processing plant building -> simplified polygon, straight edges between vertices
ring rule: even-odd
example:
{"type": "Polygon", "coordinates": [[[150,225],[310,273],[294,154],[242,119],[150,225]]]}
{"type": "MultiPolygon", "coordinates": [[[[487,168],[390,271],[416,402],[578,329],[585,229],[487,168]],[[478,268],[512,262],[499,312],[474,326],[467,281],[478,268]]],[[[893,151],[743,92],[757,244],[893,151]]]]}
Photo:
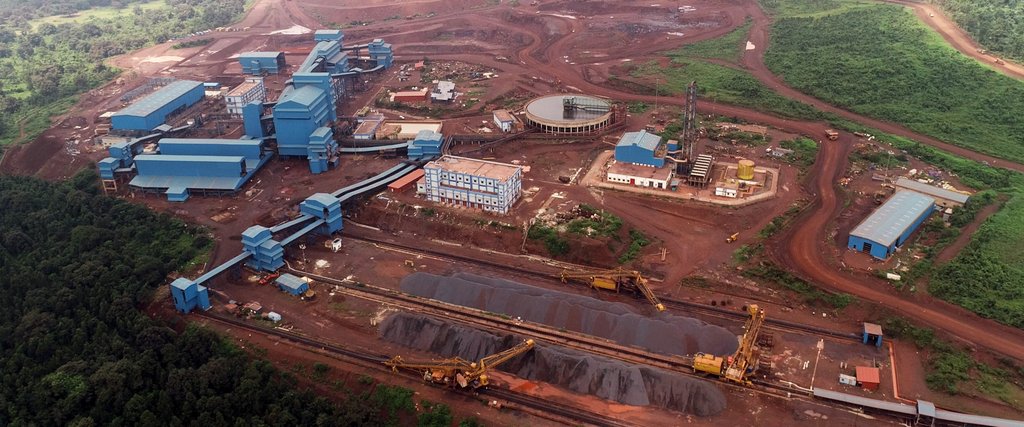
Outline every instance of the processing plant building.
{"type": "Polygon", "coordinates": [[[507,214],[513,204],[519,199],[521,192],[522,168],[514,165],[447,155],[424,165],[426,199],[436,202],[502,214],[507,214]]]}
{"type": "Polygon", "coordinates": [[[227,106],[227,113],[235,117],[242,117],[244,108],[248,104],[254,102],[263,103],[267,97],[267,91],[263,79],[258,77],[252,77],[245,80],[245,81],[229,91],[225,96],[225,102],[227,106]]]}
{"type": "Polygon", "coordinates": [[[111,117],[111,130],[149,132],[166,122],[169,115],[189,107],[199,102],[203,99],[205,92],[202,82],[186,80],[179,80],[171,83],[115,113],[111,117]]]}
{"type": "Polygon", "coordinates": [[[147,192],[165,193],[170,201],[186,201],[191,193],[212,194],[230,194],[238,191],[271,157],[271,153],[264,151],[263,141],[258,140],[192,139],[165,138],[158,143],[159,154],[148,154],[136,155],[132,160],[137,175],[128,183],[131,187],[147,192]]]}
{"type": "Polygon", "coordinates": [[[563,134],[584,134],[602,130],[611,124],[613,115],[611,105],[607,100],[590,96],[578,94],[574,95],[551,95],[537,98],[527,103],[524,109],[525,121],[527,125],[548,133],[563,134]]]}
{"type": "Polygon", "coordinates": [[[935,199],[929,196],[912,191],[901,190],[894,195],[850,232],[848,247],[855,250],[869,253],[875,258],[884,260],[894,253],[925,220],[935,209],[935,199]]]}
{"type": "Polygon", "coordinates": [[[286,66],[285,57],[284,52],[247,52],[239,55],[239,62],[242,68],[242,73],[251,75],[272,74],[279,74],[283,72],[286,66]]]}

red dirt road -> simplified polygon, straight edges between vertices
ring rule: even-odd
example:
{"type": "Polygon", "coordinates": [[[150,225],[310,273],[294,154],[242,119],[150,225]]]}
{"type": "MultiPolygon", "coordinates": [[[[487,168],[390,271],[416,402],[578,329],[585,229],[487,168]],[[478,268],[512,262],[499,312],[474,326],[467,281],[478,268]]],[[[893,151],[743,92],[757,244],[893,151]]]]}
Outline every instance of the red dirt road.
{"type": "Polygon", "coordinates": [[[921,21],[937,32],[953,47],[965,55],[976,59],[989,67],[1010,77],[1024,80],[1024,66],[1013,62],[1004,58],[1000,58],[1005,64],[997,64],[993,55],[980,53],[981,46],[974,40],[937,6],[930,4],[920,3],[902,0],[882,0],[889,3],[898,4],[912,9],[921,21]]]}

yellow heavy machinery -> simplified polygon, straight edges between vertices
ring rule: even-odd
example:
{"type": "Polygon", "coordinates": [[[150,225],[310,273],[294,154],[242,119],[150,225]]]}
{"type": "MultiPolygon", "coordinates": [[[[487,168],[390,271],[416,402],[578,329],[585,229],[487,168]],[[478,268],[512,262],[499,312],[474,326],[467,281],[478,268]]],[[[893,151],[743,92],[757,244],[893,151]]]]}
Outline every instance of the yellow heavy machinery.
{"type": "Polygon", "coordinates": [[[487,386],[489,382],[487,371],[505,362],[530,350],[534,347],[533,339],[527,339],[519,345],[499,353],[487,356],[476,362],[470,362],[457,357],[448,359],[423,361],[405,361],[399,355],[383,363],[396,371],[400,369],[408,369],[422,372],[424,380],[451,387],[468,388],[475,389],[487,386]]]}
{"type": "Polygon", "coordinates": [[[840,136],[839,132],[836,131],[831,129],[827,129],[825,132],[826,136],[828,140],[834,141],[838,140],[839,136],[840,136]]]}
{"type": "Polygon", "coordinates": [[[693,368],[695,372],[703,372],[717,376],[725,380],[743,384],[749,384],[747,377],[758,365],[757,360],[759,356],[756,348],[757,338],[765,317],[764,311],[754,304],[744,307],[750,316],[745,325],[745,332],[734,355],[727,358],[700,353],[695,356],[693,362],[693,368]]]}
{"type": "Polygon", "coordinates": [[[584,282],[596,289],[604,289],[618,292],[623,289],[633,292],[638,297],[642,295],[660,312],[665,311],[665,307],[647,285],[648,282],[639,271],[619,269],[591,272],[571,272],[566,270],[561,273],[561,281],[566,284],[570,279],[584,282]]]}
{"type": "Polygon", "coordinates": [[[739,233],[737,232],[732,234],[726,239],[726,243],[731,243],[735,242],[738,238],[739,237],[739,233]]]}

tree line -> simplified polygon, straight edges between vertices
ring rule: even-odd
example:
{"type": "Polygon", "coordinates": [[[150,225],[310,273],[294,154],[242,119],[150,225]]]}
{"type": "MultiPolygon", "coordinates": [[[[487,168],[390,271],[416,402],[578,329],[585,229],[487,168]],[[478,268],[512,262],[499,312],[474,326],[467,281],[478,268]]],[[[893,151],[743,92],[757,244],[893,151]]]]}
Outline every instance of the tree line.
{"type": "MultiPolygon", "coordinates": [[[[35,109],[87,91],[108,81],[120,71],[103,63],[107,58],[198,31],[226,25],[232,22],[243,12],[244,0],[167,0],[167,7],[143,9],[136,5],[114,18],[91,18],[82,22],[72,22],[56,25],[44,22],[33,27],[26,18],[34,15],[28,12],[5,19],[0,19],[0,146],[5,141],[9,142],[20,136],[22,129],[16,124],[27,114],[36,113],[35,109]]],[[[32,6],[33,0],[0,0],[0,16],[32,6]],[[20,5],[12,9],[5,8],[5,4],[20,5]]],[[[87,2],[61,3],[57,5],[76,5],[81,10],[94,3],[87,2]]]]}
{"type": "Polygon", "coordinates": [[[991,50],[1019,59],[1024,58],[1024,2],[1005,0],[935,0],[966,32],[980,44],[991,50]]]}
{"type": "MultiPolygon", "coordinates": [[[[150,302],[156,288],[166,286],[168,274],[205,254],[212,242],[205,231],[137,205],[98,194],[95,173],[90,170],[64,183],[51,183],[31,178],[0,176],[0,300],[0,425],[125,426],[340,426],[385,425],[416,418],[409,390],[380,386],[359,393],[350,390],[348,399],[336,403],[297,387],[297,378],[291,373],[283,373],[266,361],[256,359],[208,330],[190,326],[172,325],[146,316],[139,310],[150,302]]],[[[429,416],[441,421],[425,425],[451,425],[452,417],[442,405],[429,416]]]]}

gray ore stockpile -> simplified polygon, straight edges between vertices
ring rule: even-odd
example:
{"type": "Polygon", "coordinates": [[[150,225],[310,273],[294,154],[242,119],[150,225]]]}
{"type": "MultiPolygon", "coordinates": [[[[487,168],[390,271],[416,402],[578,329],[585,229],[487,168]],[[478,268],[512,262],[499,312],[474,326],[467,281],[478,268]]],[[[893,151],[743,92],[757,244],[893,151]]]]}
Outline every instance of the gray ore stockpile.
{"type": "MultiPolygon", "coordinates": [[[[644,406],[650,405],[701,416],[715,415],[726,408],[726,400],[721,390],[711,383],[681,376],[650,367],[634,365],[585,354],[561,347],[539,344],[531,351],[502,364],[499,369],[525,379],[538,380],[581,393],[594,395],[609,400],[631,405],[644,406]]],[[[452,325],[431,317],[405,313],[397,313],[387,318],[379,327],[379,334],[386,341],[448,357],[460,357],[474,362],[485,356],[503,351],[522,342],[523,338],[509,335],[501,336],[457,325],[452,325]]]]}
{"type": "Polygon", "coordinates": [[[465,273],[456,273],[451,278],[425,273],[415,273],[405,277],[401,283],[401,289],[410,294],[515,317],[534,322],[605,338],[627,346],[635,346],[657,353],[671,355],[689,355],[701,352],[722,355],[733,354],[739,345],[736,335],[721,327],[708,324],[696,319],[665,314],[653,317],[637,314],[626,304],[605,302],[593,298],[535,287],[511,281],[491,278],[465,273]]]}

